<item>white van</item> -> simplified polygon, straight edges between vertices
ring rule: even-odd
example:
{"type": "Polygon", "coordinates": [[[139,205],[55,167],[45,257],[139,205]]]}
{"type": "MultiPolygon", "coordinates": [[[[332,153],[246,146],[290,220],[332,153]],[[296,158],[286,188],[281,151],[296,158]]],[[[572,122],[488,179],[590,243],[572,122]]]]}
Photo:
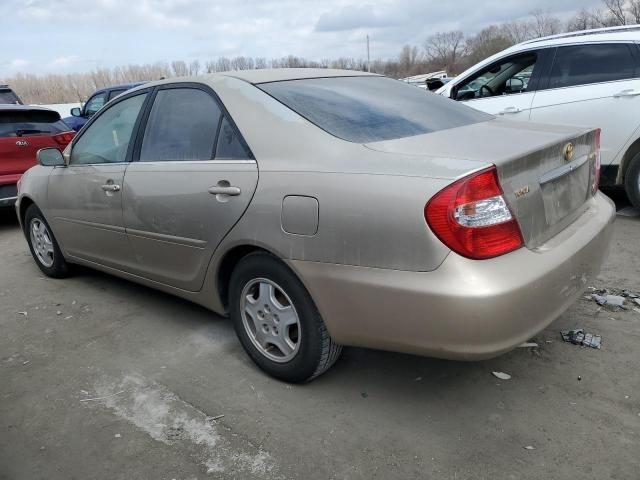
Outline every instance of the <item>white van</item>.
{"type": "Polygon", "coordinates": [[[601,127],[601,156],[602,168],[601,185],[623,185],[633,204],[640,209],[640,25],[573,32],[528,41],[511,47],[473,66],[439,89],[437,93],[462,101],[474,108],[509,119],[535,122],[595,127],[601,127]]]}

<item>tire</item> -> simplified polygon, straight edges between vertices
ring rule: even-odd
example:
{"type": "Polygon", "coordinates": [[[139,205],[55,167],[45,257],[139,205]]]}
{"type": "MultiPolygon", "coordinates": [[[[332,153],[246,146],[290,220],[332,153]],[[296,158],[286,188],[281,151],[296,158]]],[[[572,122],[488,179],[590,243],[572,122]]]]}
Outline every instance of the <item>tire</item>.
{"type": "Polygon", "coordinates": [[[25,235],[32,255],[37,265],[44,274],[53,278],[64,278],[70,275],[70,269],[59,248],[58,243],[49,225],[41,212],[34,203],[27,208],[23,222],[25,235]]]}
{"type": "Polygon", "coordinates": [[[640,153],[634,156],[629,165],[626,171],[624,184],[626,193],[629,199],[635,208],[640,209],[640,153]]]}
{"type": "Polygon", "coordinates": [[[342,347],[333,342],[311,297],[296,275],[280,261],[271,255],[259,252],[247,255],[236,266],[230,279],[230,314],[237,335],[242,345],[253,361],[264,371],[275,378],[292,383],[300,383],[309,381],[323,373],[333,365],[340,355],[342,347]]]}

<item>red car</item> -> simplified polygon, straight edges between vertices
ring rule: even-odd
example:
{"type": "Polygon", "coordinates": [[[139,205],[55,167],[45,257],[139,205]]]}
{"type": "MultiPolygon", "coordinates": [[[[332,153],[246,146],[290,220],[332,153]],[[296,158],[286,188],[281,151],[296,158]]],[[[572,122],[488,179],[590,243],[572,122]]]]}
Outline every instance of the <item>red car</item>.
{"type": "Polygon", "coordinates": [[[55,147],[61,150],[72,140],[75,134],[61,119],[59,114],[55,111],[40,107],[11,104],[0,104],[0,207],[6,207],[13,206],[17,197],[17,184],[23,173],[37,163],[36,154],[39,149],[47,147],[55,147]]]}

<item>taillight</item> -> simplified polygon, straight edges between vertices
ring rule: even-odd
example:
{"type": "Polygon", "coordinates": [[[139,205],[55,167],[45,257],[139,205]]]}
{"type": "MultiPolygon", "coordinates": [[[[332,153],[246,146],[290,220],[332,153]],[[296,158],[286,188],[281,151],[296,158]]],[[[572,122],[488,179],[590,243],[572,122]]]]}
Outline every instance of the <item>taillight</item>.
{"type": "Polygon", "coordinates": [[[595,160],[593,164],[593,171],[592,176],[591,191],[592,195],[595,195],[599,187],[599,184],[601,172],[601,129],[597,128],[595,132],[594,146],[595,150],[593,153],[595,156],[595,160]]]}
{"type": "Polygon", "coordinates": [[[520,248],[524,243],[520,229],[506,202],[498,180],[496,166],[492,167],[459,180],[448,186],[435,195],[425,206],[424,215],[429,226],[438,238],[449,248],[460,255],[473,259],[485,259],[498,256],[520,248]]]}
{"type": "Polygon", "coordinates": [[[64,146],[65,146],[71,142],[75,135],[75,132],[71,131],[67,132],[65,132],[57,134],[52,137],[59,145],[64,146]]]}

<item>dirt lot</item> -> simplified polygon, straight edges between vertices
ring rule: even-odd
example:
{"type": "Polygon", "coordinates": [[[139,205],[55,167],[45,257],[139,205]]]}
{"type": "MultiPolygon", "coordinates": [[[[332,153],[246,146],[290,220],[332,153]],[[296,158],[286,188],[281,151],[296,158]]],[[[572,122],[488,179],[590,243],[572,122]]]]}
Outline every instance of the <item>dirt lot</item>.
{"type": "MultiPolygon", "coordinates": [[[[0,479],[197,479],[218,478],[316,479],[423,478],[446,479],[538,479],[543,478],[638,479],[640,470],[640,312],[611,312],[584,298],[536,338],[540,349],[520,348],[495,360],[473,363],[460,363],[359,349],[347,349],[334,369],[309,385],[291,386],[268,378],[254,367],[242,350],[229,323],[203,309],[167,295],[98,273],[82,269],[73,279],[58,281],[44,278],[28,254],[26,243],[10,211],[0,216],[0,479]],[[561,342],[559,330],[580,325],[603,336],[603,350],[585,349],[561,342]],[[494,370],[511,373],[512,380],[501,381],[491,375],[494,370]]],[[[618,217],[611,256],[595,286],[640,289],[640,218],[618,217]]]]}

